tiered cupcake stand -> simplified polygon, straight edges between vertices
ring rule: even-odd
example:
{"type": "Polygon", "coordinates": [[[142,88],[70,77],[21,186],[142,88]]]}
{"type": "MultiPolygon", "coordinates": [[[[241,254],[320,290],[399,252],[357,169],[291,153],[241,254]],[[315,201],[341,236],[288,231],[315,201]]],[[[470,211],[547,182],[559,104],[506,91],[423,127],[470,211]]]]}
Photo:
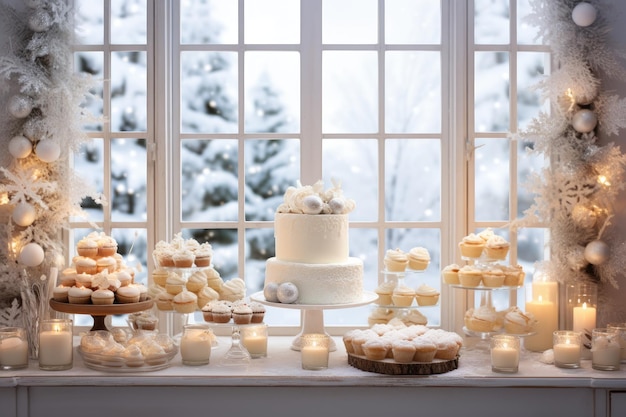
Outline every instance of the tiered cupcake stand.
{"type": "Polygon", "coordinates": [[[134,303],[115,304],[105,305],[81,304],[75,304],[64,302],[59,302],[52,299],[49,302],[50,307],[56,311],[69,314],[80,314],[91,315],[93,319],[93,325],[90,331],[103,330],[108,330],[105,324],[106,317],[112,315],[128,314],[148,310],[153,306],[153,300],[149,297],[147,300],[134,303]]]}

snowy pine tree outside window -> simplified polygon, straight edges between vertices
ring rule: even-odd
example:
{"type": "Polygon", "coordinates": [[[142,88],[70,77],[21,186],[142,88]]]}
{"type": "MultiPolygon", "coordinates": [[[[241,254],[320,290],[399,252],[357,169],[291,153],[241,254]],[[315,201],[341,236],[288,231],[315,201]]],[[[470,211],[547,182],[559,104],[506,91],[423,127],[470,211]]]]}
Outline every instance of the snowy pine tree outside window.
{"type": "MultiPolygon", "coordinates": [[[[529,280],[535,262],[544,259],[544,228],[524,228],[511,233],[506,226],[532,204],[533,196],[521,187],[526,176],[544,163],[525,155],[526,142],[511,140],[510,134],[524,128],[542,107],[537,93],[530,88],[549,70],[548,48],[535,42],[534,33],[522,20],[530,10],[526,0],[479,0],[463,2],[452,0],[163,0],[75,0],[77,22],[76,69],[101,79],[97,92],[103,100],[85,103],[94,113],[104,116],[105,122],[85,127],[93,140],[75,157],[75,168],[108,197],[108,207],[86,200],[83,205],[94,220],[115,237],[128,261],[144,266],[139,279],[148,284],[155,242],[171,239],[178,232],[214,246],[214,265],[224,279],[244,277],[248,294],[262,290],[266,259],[274,255],[273,218],[285,190],[299,180],[304,184],[339,179],[346,194],[358,203],[350,218],[350,254],[364,259],[364,288],[371,291],[379,284],[385,249],[424,246],[430,251],[432,263],[417,279],[442,291],[441,306],[422,310],[431,325],[459,329],[460,294],[441,285],[440,269],[456,261],[458,241],[467,233],[491,227],[513,243],[509,262],[523,265],[529,280]]],[[[373,306],[324,312],[327,327],[365,326],[373,306]]],[[[300,326],[299,311],[268,308],[266,320],[272,326],[300,326]]],[[[76,221],[68,247],[91,230],[87,224],[76,221]]],[[[523,302],[523,290],[495,301],[502,304],[523,302]]]]}

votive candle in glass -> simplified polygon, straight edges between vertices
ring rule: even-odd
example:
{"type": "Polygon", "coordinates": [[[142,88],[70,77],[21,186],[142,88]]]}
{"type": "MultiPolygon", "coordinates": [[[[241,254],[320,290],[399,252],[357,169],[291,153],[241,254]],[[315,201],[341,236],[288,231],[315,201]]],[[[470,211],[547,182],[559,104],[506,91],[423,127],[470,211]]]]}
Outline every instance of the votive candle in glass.
{"type": "Polygon", "coordinates": [[[582,336],[580,332],[565,330],[559,330],[554,332],[553,333],[553,344],[554,362],[555,366],[562,368],[580,368],[582,336]]]}
{"type": "Polygon", "coordinates": [[[518,336],[508,335],[493,335],[490,339],[491,362],[492,372],[510,373],[518,372],[520,351],[520,340],[518,336]]]}
{"type": "Polygon", "coordinates": [[[210,328],[207,326],[199,324],[184,325],[180,343],[180,352],[183,364],[195,366],[208,364],[210,362],[210,358],[213,340],[213,334],[210,328]]]}
{"type": "Polygon", "coordinates": [[[555,330],[558,330],[558,313],[559,309],[558,298],[558,282],[554,281],[544,271],[539,271],[534,274],[532,283],[527,288],[525,311],[533,314],[537,320],[535,328],[535,334],[527,337],[524,341],[524,347],[528,350],[538,352],[542,352],[552,347],[552,335],[555,330]]]}
{"type": "Polygon", "coordinates": [[[605,328],[598,328],[592,330],[592,345],[591,349],[592,359],[592,368],[598,370],[604,370],[611,371],[620,369],[621,355],[621,347],[619,343],[618,336],[615,332],[610,331],[605,328]]]}
{"type": "Polygon", "coordinates": [[[611,323],[607,324],[607,330],[616,333],[618,336],[618,341],[620,345],[621,349],[621,363],[626,363],[626,323],[611,323]]]}
{"type": "Polygon", "coordinates": [[[72,368],[73,364],[73,346],[72,323],[72,319],[50,319],[40,321],[39,340],[39,368],[45,370],[64,370],[72,368]]]}
{"type": "Polygon", "coordinates": [[[328,368],[330,337],[324,334],[304,334],[302,337],[301,356],[302,364],[302,368],[308,370],[322,370],[328,368]]]}
{"type": "Polygon", "coordinates": [[[0,369],[4,369],[7,370],[24,368],[28,366],[28,342],[26,330],[20,327],[5,327],[0,329],[0,369]]]}
{"type": "Polygon", "coordinates": [[[250,354],[251,358],[259,358],[267,356],[268,334],[268,330],[267,325],[263,324],[256,325],[244,326],[240,328],[241,342],[250,354]]]}

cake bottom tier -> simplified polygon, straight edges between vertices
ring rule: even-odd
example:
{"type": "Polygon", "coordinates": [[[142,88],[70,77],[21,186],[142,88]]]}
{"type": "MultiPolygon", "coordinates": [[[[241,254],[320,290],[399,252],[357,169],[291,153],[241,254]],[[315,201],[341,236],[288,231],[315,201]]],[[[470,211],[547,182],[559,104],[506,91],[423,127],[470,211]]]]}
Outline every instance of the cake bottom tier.
{"type": "Polygon", "coordinates": [[[297,286],[299,294],[298,303],[303,304],[321,305],[332,304],[347,304],[361,301],[363,293],[363,262],[358,258],[348,258],[345,262],[328,264],[307,264],[282,261],[274,257],[267,260],[265,284],[274,283],[280,284],[284,282],[291,282],[297,286]]]}

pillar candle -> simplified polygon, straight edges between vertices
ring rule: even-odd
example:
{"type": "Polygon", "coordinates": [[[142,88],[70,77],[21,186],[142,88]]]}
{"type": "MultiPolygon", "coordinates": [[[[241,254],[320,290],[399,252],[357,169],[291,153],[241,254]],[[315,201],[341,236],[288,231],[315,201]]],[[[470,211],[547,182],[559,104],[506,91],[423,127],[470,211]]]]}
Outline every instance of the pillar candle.
{"type": "Polygon", "coordinates": [[[10,368],[23,366],[27,366],[28,362],[28,342],[18,337],[11,337],[0,340],[0,368],[10,368]]]}
{"type": "Polygon", "coordinates": [[[183,363],[187,365],[200,365],[209,363],[212,346],[212,339],[211,334],[208,329],[198,328],[185,328],[180,343],[180,352],[183,363]]]}
{"type": "Polygon", "coordinates": [[[582,306],[573,308],[573,330],[583,333],[588,333],[592,331],[596,326],[596,308],[586,305],[588,304],[584,302],[582,306]]]}
{"type": "Polygon", "coordinates": [[[531,298],[526,300],[525,311],[533,314],[537,320],[535,328],[536,334],[526,338],[524,342],[525,348],[532,351],[544,351],[553,347],[553,332],[558,329],[558,283],[549,281],[537,281],[532,283],[532,294],[531,298]]]}
{"type": "Polygon", "coordinates": [[[72,351],[73,347],[72,342],[72,335],[70,331],[64,331],[59,328],[54,329],[41,332],[39,338],[39,361],[40,365],[49,366],[64,366],[72,363],[72,351]]]}

